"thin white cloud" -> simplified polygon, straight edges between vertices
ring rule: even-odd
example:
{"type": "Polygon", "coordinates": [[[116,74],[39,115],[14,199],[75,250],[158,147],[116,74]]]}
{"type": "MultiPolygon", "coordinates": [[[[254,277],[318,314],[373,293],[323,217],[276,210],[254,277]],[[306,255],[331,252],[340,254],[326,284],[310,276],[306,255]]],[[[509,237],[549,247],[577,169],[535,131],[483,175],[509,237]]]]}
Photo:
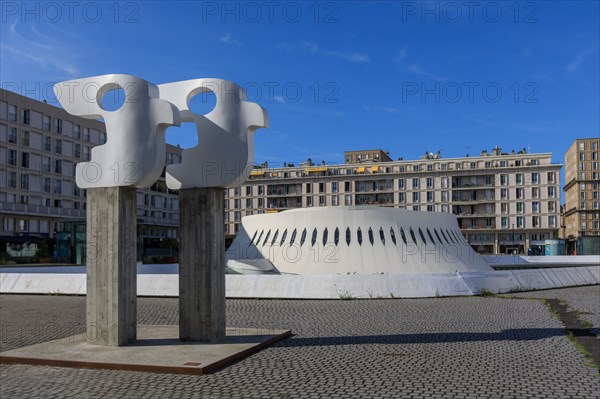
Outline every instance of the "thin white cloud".
{"type": "Polygon", "coordinates": [[[304,49],[312,53],[318,52],[319,48],[318,44],[304,41],[300,41],[300,42],[304,49]]]}
{"type": "MultiPolygon", "coordinates": [[[[307,52],[311,53],[339,59],[353,63],[368,63],[370,60],[368,55],[360,52],[354,51],[347,52],[343,51],[326,49],[322,49],[317,43],[305,41],[299,41],[300,49],[307,52]]],[[[294,51],[296,47],[287,43],[282,43],[277,47],[291,53],[294,51]]]]}
{"type": "Polygon", "coordinates": [[[396,55],[392,57],[392,61],[400,67],[400,68],[406,72],[434,79],[434,80],[443,81],[448,79],[444,77],[431,72],[417,63],[410,63],[410,64],[406,62],[407,56],[407,47],[406,45],[401,49],[400,49],[396,55]]]}
{"type": "Polygon", "coordinates": [[[221,37],[220,38],[221,42],[231,45],[240,46],[242,45],[242,43],[235,39],[234,39],[230,33],[227,33],[227,34],[221,37]]]}
{"type": "Polygon", "coordinates": [[[389,106],[377,106],[363,105],[363,109],[368,112],[377,112],[391,114],[395,114],[399,111],[397,108],[389,106]]]}
{"type": "Polygon", "coordinates": [[[76,53],[78,52],[68,48],[67,44],[52,38],[38,31],[35,25],[30,26],[29,32],[21,33],[17,30],[17,23],[15,22],[8,28],[8,33],[0,45],[3,55],[4,61],[20,63],[25,63],[31,65],[32,62],[47,71],[54,69],[58,71],[61,76],[71,78],[75,77],[80,74],[80,69],[74,59],[76,53]],[[62,54],[58,58],[57,54],[62,54]]]}
{"type": "Polygon", "coordinates": [[[347,61],[355,63],[364,63],[369,62],[369,57],[365,54],[360,53],[356,52],[347,53],[338,51],[322,51],[322,55],[323,54],[327,56],[341,59],[347,61]]]}
{"type": "Polygon", "coordinates": [[[440,81],[447,80],[446,78],[435,74],[428,71],[422,68],[420,65],[416,64],[412,64],[406,67],[406,71],[411,73],[432,78],[432,79],[440,81]]]}
{"type": "Polygon", "coordinates": [[[274,100],[277,102],[281,103],[285,103],[285,100],[283,96],[276,95],[278,96],[274,96],[274,100]]]}
{"type": "Polygon", "coordinates": [[[398,51],[396,55],[392,58],[394,62],[395,62],[398,64],[402,63],[402,62],[406,57],[407,51],[407,47],[406,44],[403,48],[398,51]]]}
{"type": "Polygon", "coordinates": [[[567,72],[572,73],[576,72],[579,68],[581,64],[582,64],[587,60],[588,56],[596,50],[595,48],[589,48],[587,49],[582,51],[578,54],[577,55],[574,60],[567,64],[566,69],[567,72]]]}

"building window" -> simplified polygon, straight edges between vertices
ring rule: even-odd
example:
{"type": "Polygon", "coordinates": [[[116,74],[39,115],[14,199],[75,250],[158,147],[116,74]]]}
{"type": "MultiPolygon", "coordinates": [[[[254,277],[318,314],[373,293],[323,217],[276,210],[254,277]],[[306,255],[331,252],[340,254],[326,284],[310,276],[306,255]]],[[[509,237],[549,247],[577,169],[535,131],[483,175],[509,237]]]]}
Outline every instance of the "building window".
{"type": "Polygon", "coordinates": [[[52,140],[50,136],[44,136],[43,139],[43,146],[45,151],[51,151],[52,147],[52,140]]]}
{"type": "Polygon", "coordinates": [[[524,222],[524,217],[522,216],[518,216],[516,219],[517,223],[517,227],[519,228],[523,228],[525,227],[524,222]]]}
{"type": "Polygon", "coordinates": [[[515,180],[516,184],[523,184],[523,175],[521,173],[517,173],[516,175],[515,173],[515,180]]]}
{"type": "Polygon", "coordinates": [[[319,196],[319,206],[324,206],[326,205],[325,196],[319,196]]]}
{"type": "Polygon", "coordinates": [[[516,202],[516,212],[519,213],[524,213],[524,203],[522,202],[516,202]]]}
{"type": "Polygon", "coordinates": [[[26,130],[23,130],[22,133],[22,145],[28,147],[30,146],[30,132],[26,130]]]}
{"type": "Polygon", "coordinates": [[[55,119],[55,132],[59,134],[62,134],[62,129],[63,123],[62,119],[56,118],[55,119]]]}
{"type": "Polygon", "coordinates": [[[312,207],[313,205],[313,198],[312,196],[308,196],[307,195],[306,200],[307,207],[312,207]]]}
{"type": "Polygon", "coordinates": [[[332,191],[333,193],[337,193],[338,191],[338,182],[334,182],[336,181],[332,182],[332,191]]]}
{"type": "Polygon", "coordinates": [[[312,193],[312,183],[306,183],[305,188],[306,186],[306,193],[308,194],[312,193]]]}
{"type": "Polygon", "coordinates": [[[62,174],[62,160],[56,158],[55,163],[54,173],[58,174],[62,174]]]}
{"type": "Polygon", "coordinates": [[[54,190],[54,194],[62,194],[62,181],[59,179],[58,178],[55,182],[54,190]]]}
{"type": "Polygon", "coordinates": [[[29,125],[30,123],[30,110],[26,109],[25,109],[23,110],[22,111],[22,124],[29,125]]]}
{"type": "Polygon", "coordinates": [[[506,174],[501,174],[500,177],[500,185],[504,186],[508,185],[508,175],[506,174]]]}
{"type": "Polygon", "coordinates": [[[418,178],[413,178],[412,181],[412,188],[415,189],[419,189],[420,184],[419,180],[421,180],[418,178]]]}
{"type": "Polygon", "coordinates": [[[538,172],[534,172],[531,174],[532,184],[539,184],[539,174],[538,172]]]}
{"type": "Polygon", "coordinates": [[[90,129],[86,127],[84,127],[83,130],[83,140],[87,142],[91,141],[90,140],[90,129]]]}
{"type": "Polygon", "coordinates": [[[428,191],[427,194],[427,202],[434,202],[434,192],[432,191],[428,191]]]}
{"type": "Polygon", "coordinates": [[[49,173],[51,168],[50,167],[51,160],[50,157],[48,157],[44,156],[43,158],[42,156],[42,171],[46,173],[49,173]]]}
{"type": "Polygon", "coordinates": [[[77,124],[74,124],[73,127],[73,137],[76,139],[81,139],[81,126],[77,124]]]}
{"type": "Polygon", "coordinates": [[[434,179],[432,177],[428,177],[427,176],[426,181],[427,188],[433,188],[434,186],[434,179]]]}
{"type": "Polygon", "coordinates": [[[352,196],[350,195],[345,195],[344,198],[344,203],[347,207],[348,206],[352,205],[352,196]]]}
{"type": "Polygon", "coordinates": [[[83,160],[87,160],[86,161],[90,160],[90,147],[86,146],[83,146],[83,160]]]}
{"type": "Polygon", "coordinates": [[[339,199],[338,195],[333,195],[332,198],[332,205],[334,206],[338,206],[339,204],[339,199]]]}
{"type": "Polygon", "coordinates": [[[532,227],[536,228],[540,227],[540,217],[538,216],[533,216],[532,219],[532,227]]]}
{"type": "Polygon", "coordinates": [[[43,187],[43,191],[49,193],[50,193],[51,189],[51,179],[49,178],[44,178],[43,187]]]}
{"type": "Polygon", "coordinates": [[[62,140],[58,139],[56,140],[55,141],[55,153],[58,154],[62,154],[62,140]]]}
{"type": "Polygon", "coordinates": [[[532,198],[534,199],[538,199],[539,197],[539,191],[540,191],[539,187],[532,187],[532,198]]]}
{"type": "Polygon", "coordinates": [[[516,188],[516,198],[519,199],[523,199],[524,197],[524,188],[516,188]]]}
{"type": "Polygon", "coordinates": [[[8,142],[16,144],[17,142],[17,128],[15,127],[9,127],[8,132],[8,142]]]}
{"type": "Polygon", "coordinates": [[[9,149],[8,152],[7,160],[7,164],[12,166],[16,166],[17,162],[17,151],[15,150],[9,149]]]}
{"type": "Polygon", "coordinates": [[[18,121],[17,120],[17,109],[15,105],[9,104],[8,107],[8,120],[14,122],[18,121]]]}
{"type": "Polygon", "coordinates": [[[504,214],[508,214],[509,212],[509,203],[504,202],[502,203],[501,204],[501,213],[504,214]]]}
{"type": "Polygon", "coordinates": [[[75,143],[73,146],[73,157],[77,158],[81,158],[81,144],[79,144],[75,143]]]}
{"type": "Polygon", "coordinates": [[[540,213],[540,205],[539,201],[533,201],[532,204],[532,213],[540,213]]]}
{"type": "Polygon", "coordinates": [[[17,186],[16,179],[17,181],[17,173],[12,171],[9,171],[8,174],[8,180],[7,185],[8,183],[8,188],[16,188],[17,186]]]}
{"type": "Polygon", "coordinates": [[[441,201],[444,202],[448,202],[449,200],[449,192],[447,191],[442,191],[441,194],[441,201]]]}
{"type": "MultiPolygon", "coordinates": [[[[100,132],[99,135],[100,144],[105,144],[107,140],[107,138],[106,133],[102,132],[100,132]]],[[[170,155],[172,155],[171,153],[170,155]]]]}
{"type": "Polygon", "coordinates": [[[401,191],[398,195],[399,203],[406,203],[406,193],[402,192],[401,191]]]}
{"type": "Polygon", "coordinates": [[[548,201],[548,212],[551,213],[556,212],[556,210],[555,201],[548,201]]]}
{"type": "Polygon", "coordinates": [[[406,189],[405,188],[405,179],[398,179],[398,186],[400,190],[406,189]]]}
{"type": "Polygon", "coordinates": [[[42,129],[45,131],[51,131],[51,120],[50,116],[46,115],[43,115],[42,120],[42,129]]]}
{"type": "Polygon", "coordinates": [[[554,186],[550,186],[547,188],[548,198],[555,198],[555,188],[554,186]]]}
{"type": "Polygon", "coordinates": [[[418,192],[413,192],[412,195],[412,202],[415,203],[416,203],[420,202],[420,193],[418,192]]]}
{"type": "Polygon", "coordinates": [[[21,174],[21,189],[28,190],[29,188],[29,175],[27,174],[21,174]]]}
{"type": "Polygon", "coordinates": [[[29,156],[30,154],[26,152],[22,152],[21,166],[25,168],[29,168],[29,161],[30,157],[29,156]]]}

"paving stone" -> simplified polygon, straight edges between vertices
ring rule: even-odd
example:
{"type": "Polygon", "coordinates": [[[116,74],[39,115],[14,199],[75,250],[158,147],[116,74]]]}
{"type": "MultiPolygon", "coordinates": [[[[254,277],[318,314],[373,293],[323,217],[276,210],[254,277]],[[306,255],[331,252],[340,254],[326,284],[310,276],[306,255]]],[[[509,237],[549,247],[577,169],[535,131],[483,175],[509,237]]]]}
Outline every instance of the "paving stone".
{"type": "MultiPolygon", "coordinates": [[[[212,374],[201,376],[189,376],[133,372],[5,365],[0,365],[0,398],[58,397],[65,398],[159,398],[170,397],[193,398],[421,398],[526,398],[573,397],[596,398],[600,389],[598,371],[591,367],[566,338],[561,324],[540,301],[487,297],[362,300],[227,300],[227,323],[232,326],[260,328],[291,328],[295,336],[212,374]]],[[[0,350],[6,350],[84,332],[86,298],[73,296],[40,296],[2,295],[0,299],[0,350]]],[[[138,321],[144,324],[177,324],[177,298],[139,298],[138,321]]],[[[590,321],[600,316],[596,286],[534,292],[538,295],[558,295],[582,310],[589,311],[590,321]]]]}

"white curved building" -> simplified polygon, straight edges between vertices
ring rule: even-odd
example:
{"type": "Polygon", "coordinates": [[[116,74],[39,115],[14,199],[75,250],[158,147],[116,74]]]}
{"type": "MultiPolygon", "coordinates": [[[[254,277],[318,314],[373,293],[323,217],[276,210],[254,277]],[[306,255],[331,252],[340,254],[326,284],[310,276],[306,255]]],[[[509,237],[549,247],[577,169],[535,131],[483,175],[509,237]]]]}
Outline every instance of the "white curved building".
{"type": "Polygon", "coordinates": [[[240,231],[226,254],[228,271],[241,274],[272,273],[310,275],[355,274],[409,274],[493,271],[491,267],[465,241],[459,229],[455,216],[449,213],[425,212],[368,206],[364,207],[326,207],[297,209],[274,213],[243,217],[240,231]]]}

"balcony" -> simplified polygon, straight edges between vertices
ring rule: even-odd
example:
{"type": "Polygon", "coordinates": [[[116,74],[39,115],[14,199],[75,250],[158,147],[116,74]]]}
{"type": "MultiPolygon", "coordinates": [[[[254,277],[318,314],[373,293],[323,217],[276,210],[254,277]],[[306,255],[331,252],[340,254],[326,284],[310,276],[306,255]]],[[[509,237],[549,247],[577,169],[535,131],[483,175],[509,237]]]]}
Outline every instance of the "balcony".
{"type": "Polygon", "coordinates": [[[41,205],[1,202],[0,205],[0,210],[2,211],[29,215],[56,216],[72,218],[86,218],[86,211],[82,209],[63,208],[55,207],[49,207],[41,205]]]}

